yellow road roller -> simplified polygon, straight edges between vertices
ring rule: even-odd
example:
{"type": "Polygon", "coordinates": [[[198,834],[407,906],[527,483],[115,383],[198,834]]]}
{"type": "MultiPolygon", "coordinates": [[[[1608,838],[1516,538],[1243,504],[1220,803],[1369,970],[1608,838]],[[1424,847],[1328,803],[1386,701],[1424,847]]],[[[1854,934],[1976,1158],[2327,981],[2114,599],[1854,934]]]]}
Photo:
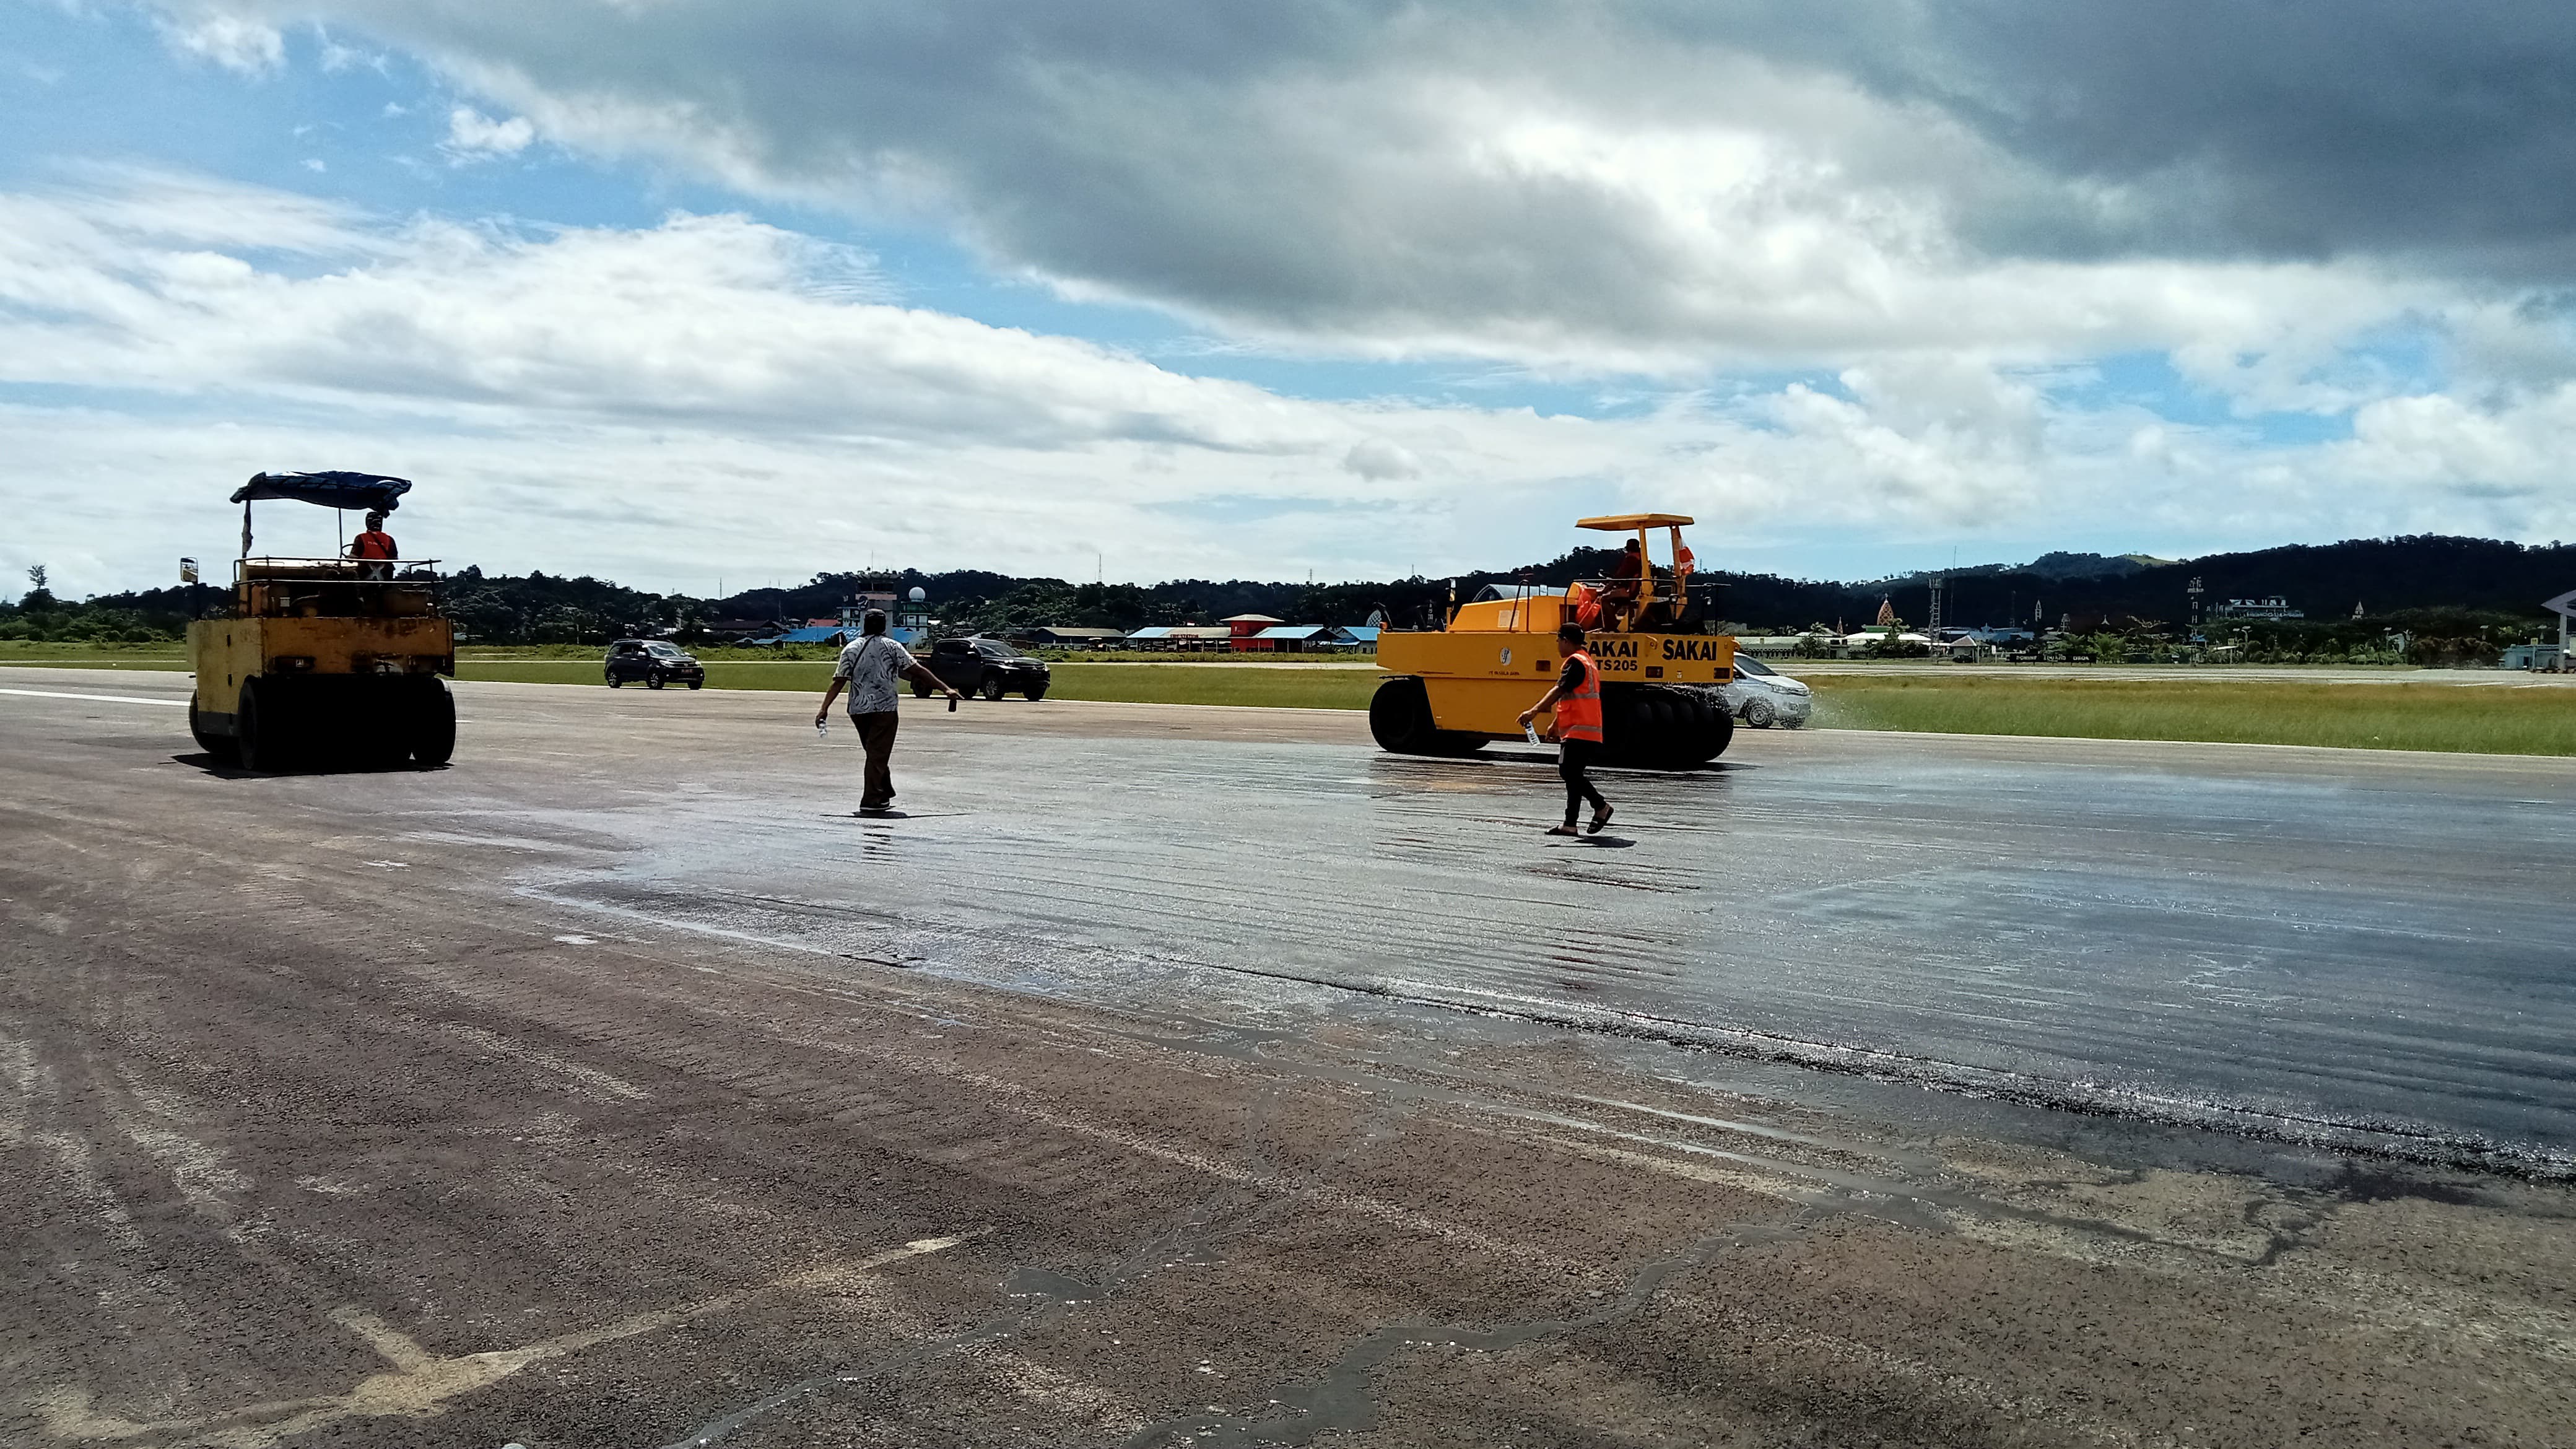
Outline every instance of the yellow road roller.
{"type": "Polygon", "coordinates": [[[381,768],[443,765],[453,755],[456,722],[452,697],[441,677],[454,675],[453,628],[440,611],[435,560],[394,558],[390,537],[372,526],[348,557],[252,557],[252,502],[290,499],[342,510],[392,511],[409,481],[359,472],[257,474],[231,497],[243,507],[242,544],[226,616],[194,620],[188,634],[194,685],[188,724],[199,746],[220,761],[261,772],[338,764],[381,768]]]}
{"type": "Polygon", "coordinates": [[[1455,609],[1443,629],[1381,632],[1377,663],[1388,673],[1369,705],[1372,735],[1389,752],[1464,756],[1493,741],[1523,738],[1517,717],[1552,686],[1563,663],[1556,637],[1561,624],[1571,619],[1587,631],[1587,648],[1601,671],[1606,763],[1685,770],[1712,761],[1729,746],[1734,724],[1719,692],[1731,681],[1736,641],[1694,610],[1689,582],[1695,565],[1681,532],[1695,520],[1679,514],[1638,513],[1579,519],[1578,528],[1633,535],[1611,576],[1576,580],[1562,591],[1489,586],[1455,609]],[[1653,560],[1653,535],[1661,530],[1670,538],[1663,565],[1653,560]]]}

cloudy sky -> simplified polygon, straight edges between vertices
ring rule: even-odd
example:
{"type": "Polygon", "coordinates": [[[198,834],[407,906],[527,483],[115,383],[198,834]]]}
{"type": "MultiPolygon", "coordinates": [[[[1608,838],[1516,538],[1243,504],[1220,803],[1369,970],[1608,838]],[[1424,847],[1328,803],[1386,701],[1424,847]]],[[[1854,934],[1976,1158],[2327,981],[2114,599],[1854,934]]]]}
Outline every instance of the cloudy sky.
{"type": "MultiPolygon", "coordinates": [[[[872,563],[1074,576],[1379,577],[1552,556],[1578,513],[1651,506],[1695,512],[1707,564],[1834,578],[2072,548],[2175,554],[2412,531],[2575,539],[2576,5],[2402,0],[1670,0],[1620,4],[920,0],[0,0],[0,569],[46,562],[69,593],[164,582],[179,555],[230,552],[229,489],[254,471],[353,467],[417,479],[396,527],[409,552],[703,593],[872,563]]],[[[327,547],[330,515],[273,504],[263,544],[327,547]]]]}

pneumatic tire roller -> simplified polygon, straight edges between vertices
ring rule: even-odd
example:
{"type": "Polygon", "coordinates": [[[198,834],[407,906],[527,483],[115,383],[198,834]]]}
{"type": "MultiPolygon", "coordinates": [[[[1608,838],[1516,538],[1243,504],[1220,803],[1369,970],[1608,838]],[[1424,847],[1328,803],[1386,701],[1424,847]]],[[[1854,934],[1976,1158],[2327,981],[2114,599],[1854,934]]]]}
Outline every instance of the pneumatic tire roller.
{"type": "Polygon", "coordinates": [[[1381,631],[1377,663],[1392,676],[1381,683],[1369,707],[1372,736],[1391,752],[1438,756],[1470,755],[1491,741],[1522,739],[1518,716],[1555,684],[1564,660],[1555,639],[1560,625],[1571,622],[1586,631],[1586,647],[1602,675],[1603,764],[1660,769],[1692,769],[1718,758],[1732,742],[1733,720],[1720,692],[1733,680],[1735,640],[1693,617],[1688,581],[1696,563],[1680,536],[1692,518],[1671,514],[1634,514],[1578,520],[1579,528],[1636,534],[1625,571],[1609,578],[1575,581],[1562,591],[1487,588],[1483,596],[1455,608],[1442,629],[1381,631]],[[1670,564],[1660,570],[1649,561],[1648,530],[1671,530],[1670,564]]]}
{"type": "Polygon", "coordinates": [[[244,505],[243,556],[237,562],[228,617],[195,620],[188,633],[194,688],[189,707],[189,729],[200,747],[217,760],[255,771],[342,767],[368,768],[435,767],[449,762],[456,743],[456,708],[444,679],[454,674],[454,627],[440,612],[434,561],[375,558],[249,557],[251,499],[289,498],[340,508],[388,509],[408,482],[358,473],[259,475],[233,497],[244,505]]]}

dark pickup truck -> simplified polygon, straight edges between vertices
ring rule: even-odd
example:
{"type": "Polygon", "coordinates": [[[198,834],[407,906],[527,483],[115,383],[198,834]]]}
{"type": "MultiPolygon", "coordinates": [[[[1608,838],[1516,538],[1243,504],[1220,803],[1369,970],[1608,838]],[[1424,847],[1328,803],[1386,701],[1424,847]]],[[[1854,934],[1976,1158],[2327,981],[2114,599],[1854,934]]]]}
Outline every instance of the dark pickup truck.
{"type": "MultiPolygon", "coordinates": [[[[1033,701],[1044,698],[1050,682],[1051,668],[1043,661],[1027,655],[1003,641],[979,637],[938,640],[918,661],[945,685],[967,695],[981,694],[987,700],[999,700],[1009,693],[1019,693],[1033,701]]],[[[915,697],[928,697],[932,688],[915,681],[912,686],[915,697]]]]}

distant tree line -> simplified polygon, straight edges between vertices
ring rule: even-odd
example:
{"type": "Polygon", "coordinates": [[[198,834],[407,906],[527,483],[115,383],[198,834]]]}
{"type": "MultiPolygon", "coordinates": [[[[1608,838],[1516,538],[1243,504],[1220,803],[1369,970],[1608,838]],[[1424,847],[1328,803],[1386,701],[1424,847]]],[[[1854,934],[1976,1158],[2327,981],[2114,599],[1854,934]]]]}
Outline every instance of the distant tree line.
{"type": "Polygon", "coordinates": [[[38,565],[26,570],[30,586],[14,605],[0,601],[0,641],[39,641],[101,644],[165,642],[177,638],[188,616],[185,604],[173,607],[160,604],[155,596],[168,591],[153,591],[153,595],[120,595],[86,601],[65,601],[50,591],[47,567],[38,565]]]}
{"type": "MultiPolygon", "coordinates": [[[[2477,662],[2545,626],[2538,600],[2576,587],[2576,547],[2423,535],[2215,555],[2180,563],[2060,552],[2018,567],[1992,565],[1949,571],[1943,619],[1950,625],[2041,625],[2129,657],[2187,644],[2191,577],[2203,580],[2203,603],[2280,594],[2311,616],[2306,621],[2208,623],[2208,644],[2232,643],[2243,658],[2360,659],[2391,651],[2390,635],[2406,635],[2405,655],[2423,662],[2477,662]]],[[[590,577],[488,575],[471,566],[449,577],[445,604],[463,634],[484,643],[600,643],[632,633],[702,638],[712,625],[783,624],[834,616],[859,592],[921,588],[947,633],[1000,632],[1046,624],[1131,630],[1260,613],[1299,623],[1357,624],[1381,609],[1400,626],[1431,623],[1487,586],[1559,589],[1574,579],[1606,576],[1617,551],[1581,547],[1527,567],[1343,584],[1189,579],[1146,585],[1019,577],[978,570],[820,573],[797,587],[745,590],[720,599],[648,593],[590,577]]],[[[1847,633],[1873,622],[1882,602],[1916,625],[1928,621],[1929,573],[1865,582],[1829,582],[1704,570],[1701,608],[1741,633],[1799,634],[1821,627],[1847,633]]],[[[0,603],[0,639],[149,640],[176,638],[199,607],[222,607],[223,588],[178,586],[64,602],[51,593],[39,567],[16,605],[0,603]]]]}

